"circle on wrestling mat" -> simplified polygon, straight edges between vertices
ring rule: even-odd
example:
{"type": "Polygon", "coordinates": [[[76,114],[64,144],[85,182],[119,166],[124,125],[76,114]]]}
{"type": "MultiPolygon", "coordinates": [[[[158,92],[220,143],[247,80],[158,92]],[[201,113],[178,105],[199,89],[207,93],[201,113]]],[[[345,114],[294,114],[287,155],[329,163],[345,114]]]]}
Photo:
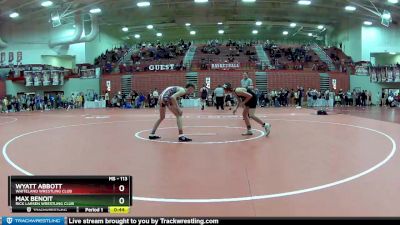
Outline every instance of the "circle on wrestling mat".
{"type": "MultiPolygon", "coordinates": [[[[148,133],[152,130],[143,130],[136,133],[135,132],[135,137],[142,140],[152,142],[164,143],[173,144],[224,144],[233,143],[244,142],[254,140],[261,138],[265,136],[265,132],[262,131],[257,129],[252,129],[253,132],[258,133],[258,135],[243,139],[232,140],[214,141],[200,141],[186,142],[182,142],[166,140],[150,140],[146,137],[140,135],[144,133],[148,133]]],[[[246,128],[240,127],[218,126],[186,126],[185,129],[188,128],[214,128],[235,129],[239,129],[246,130],[246,128]]],[[[178,129],[176,128],[178,127],[167,127],[163,128],[159,128],[158,130],[178,129]]],[[[217,136],[219,135],[217,134],[213,134],[217,136]]],[[[237,135],[240,136],[240,134],[237,135]]]]}

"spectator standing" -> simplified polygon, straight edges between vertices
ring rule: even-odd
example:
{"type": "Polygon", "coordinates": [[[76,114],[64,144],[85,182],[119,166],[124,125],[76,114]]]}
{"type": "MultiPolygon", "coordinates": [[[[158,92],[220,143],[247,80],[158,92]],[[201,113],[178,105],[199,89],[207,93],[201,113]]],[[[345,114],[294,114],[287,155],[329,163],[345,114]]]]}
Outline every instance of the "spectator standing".
{"type": "Polygon", "coordinates": [[[4,112],[8,113],[8,101],[7,97],[4,97],[3,102],[3,106],[4,112]]]}
{"type": "Polygon", "coordinates": [[[159,94],[157,88],[155,88],[152,94],[155,102],[154,101],[155,107],[157,107],[159,98],[159,94]]]}
{"type": "Polygon", "coordinates": [[[106,92],[105,95],[106,107],[110,107],[110,97],[108,92],[106,92]]]}
{"type": "Polygon", "coordinates": [[[84,108],[85,104],[85,97],[83,93],[81,93],[81,100],[82,108],[84,108]]]}
{"type": "Polygon", "coordinates": [[[214,92],[216,99],[216,107],[218,111],[219,109],[220,107],[223,111],[224,109],[224,94],[225,96],[224,90],[221,85],[217,85],[219,86],[214,90],[214,92]]]}
{"type": "Polygon", "coordinates": [[[304,90],[303,87],[299,87],[298,90],[298,92],[299,104],[297,108],[301,108],[302,107],[302,103],[304,94],[304,90]]]}
{"type": "Polygon", "coordinates": [[[201,98],[201,103],[202,105],[201,110],[204,110],[205,106],[208,96],[208,92],[209,92],[206,84],[205,83],[201,89],[200,88],[201,98]]]}

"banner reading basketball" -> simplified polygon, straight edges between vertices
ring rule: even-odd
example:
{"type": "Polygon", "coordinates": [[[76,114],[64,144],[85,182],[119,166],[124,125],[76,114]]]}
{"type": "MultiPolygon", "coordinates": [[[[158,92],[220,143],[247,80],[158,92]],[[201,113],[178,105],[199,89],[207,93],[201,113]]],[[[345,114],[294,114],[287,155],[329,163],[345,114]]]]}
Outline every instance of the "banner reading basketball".
{"type": "Polygon", "coordinates": [[[225,63],[227,64],[222,63],[220,64],[211,64],[211,69],[236,69],[240,68],[240,63],[225,63]]]}

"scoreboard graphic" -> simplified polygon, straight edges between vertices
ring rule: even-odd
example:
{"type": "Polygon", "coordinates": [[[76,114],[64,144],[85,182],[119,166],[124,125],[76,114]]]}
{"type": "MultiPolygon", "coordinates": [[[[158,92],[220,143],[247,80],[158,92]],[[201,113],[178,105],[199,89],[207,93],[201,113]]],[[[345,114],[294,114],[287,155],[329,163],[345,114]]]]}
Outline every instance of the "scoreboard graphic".
{"type": "Polygon", "coordinates": [[[74,213],[128,213],[132,202],[132,176],[8,176],[8,183],[9,193],[8,200],[8,204],[12,212],[19,213],[65,213],[69,212],[74,213]]]}

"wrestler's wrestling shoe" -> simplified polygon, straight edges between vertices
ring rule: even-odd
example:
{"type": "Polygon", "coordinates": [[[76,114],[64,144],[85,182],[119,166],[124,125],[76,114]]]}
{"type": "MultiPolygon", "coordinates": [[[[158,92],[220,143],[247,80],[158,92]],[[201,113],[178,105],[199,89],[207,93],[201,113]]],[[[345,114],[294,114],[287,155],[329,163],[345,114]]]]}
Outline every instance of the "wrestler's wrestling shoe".
{"type": "Polygon", "coordinates": [[[178,142],[192,142],[192,139],[188,138],[184,136],[180,136],[178,140],[180,141],[178,142]]]}
{"type": "Polygon", "coordinates": [[[265,132],[265,136],[267,136],[268,137],[271,131],[271,124],[265,123],[264,127],[266,134],[265,132]]]}
{"type": "Polygon", "coordinates": [[[149,140],[154,140],[161,139],[161,137],[160,136],[152,135],[153,134],[149,135],[149,140]]]}

